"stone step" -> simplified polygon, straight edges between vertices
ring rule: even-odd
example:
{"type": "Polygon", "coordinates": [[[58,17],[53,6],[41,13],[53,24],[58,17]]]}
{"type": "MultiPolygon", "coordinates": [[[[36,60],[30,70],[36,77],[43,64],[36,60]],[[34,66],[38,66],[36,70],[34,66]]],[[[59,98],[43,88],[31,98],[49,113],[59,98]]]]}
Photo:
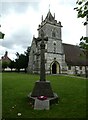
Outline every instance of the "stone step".
{"type": "Polygon", "coordinates": [[[34,107],[35,110],[49,110],[50,107],[49,100],[40,100],[36,98],[35,100],[34,107]]]}

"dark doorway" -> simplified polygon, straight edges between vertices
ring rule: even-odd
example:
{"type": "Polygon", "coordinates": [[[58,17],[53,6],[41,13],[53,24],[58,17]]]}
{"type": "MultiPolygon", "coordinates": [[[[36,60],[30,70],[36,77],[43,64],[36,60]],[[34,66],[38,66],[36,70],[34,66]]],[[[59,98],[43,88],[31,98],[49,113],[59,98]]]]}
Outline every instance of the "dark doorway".
{"type": "Polygon", "coordinates": [[[55,62],[52,66],[52,74],[56,74],[57,73],[56,70],[56,64],[55,62]]]}

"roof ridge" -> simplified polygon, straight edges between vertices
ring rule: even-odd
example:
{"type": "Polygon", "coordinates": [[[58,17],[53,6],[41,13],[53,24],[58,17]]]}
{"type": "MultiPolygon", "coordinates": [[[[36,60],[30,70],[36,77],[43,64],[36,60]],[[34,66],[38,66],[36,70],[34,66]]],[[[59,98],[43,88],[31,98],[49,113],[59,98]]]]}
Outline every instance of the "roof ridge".
{"type": "Polygon", "coordinates": [[[72,46],[76,46],[78,47],[80,46],[72,44],[66,43],[61,43],[63,44],[72,46]]]}

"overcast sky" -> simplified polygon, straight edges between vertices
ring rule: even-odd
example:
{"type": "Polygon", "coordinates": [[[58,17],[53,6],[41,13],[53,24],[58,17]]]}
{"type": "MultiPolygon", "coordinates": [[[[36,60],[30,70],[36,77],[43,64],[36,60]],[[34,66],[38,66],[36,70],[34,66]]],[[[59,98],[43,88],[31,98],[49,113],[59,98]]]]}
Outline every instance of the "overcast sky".
{"type": "Polygon", "coordinates": [[[1,31],[6,34],[5,35],[4,40],[0,39],[0,57],[4,55],[5,51],[8,51],[8,55],[12,60],[16,58],[15,54],[16,52],[23,53],[26,51],[27,47],[30,46],[32,41],[33,36],[34,34],[36,38],[38,35],[37,29],[39,24],[41,23],[41,18],[42,14],[44,17],[42,18],[45,18],[50,8],[52,14],[53,16],[55,12],[55,17],[57,21],[61,21],[63,27],[62,30],[62,39],[63,43],[73,44],[75,45],[79,44],[81,36],[84,35],[85,37],[85,32],[86,34],[85,28],[82,23],[83,21],[82,19],[78,19],[77,17],[77,13],[78,12],[74,11],[74,7],[76,7],[76,0],[28,0],[22,1],[24,0],[18,0],[21,2],[17,2],[16,0],[3,0],[3,2],[0,2],[0,22],[1,26],[0,31],[1,31]]]}

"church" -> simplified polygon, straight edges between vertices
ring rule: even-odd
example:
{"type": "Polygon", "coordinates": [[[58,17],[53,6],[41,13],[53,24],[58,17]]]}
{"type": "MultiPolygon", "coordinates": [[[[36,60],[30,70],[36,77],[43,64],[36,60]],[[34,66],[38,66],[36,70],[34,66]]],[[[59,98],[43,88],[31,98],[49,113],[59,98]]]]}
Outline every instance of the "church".
{"type": "Polygon", "coordinates": [[[49,38],[48,39],[48,40],[43,42],[45,42],[45,66],[46,74],[85,74],[85,69],[88,64],[88,60],[87,62],[86,57],[82,49],[75,45],[67,44],[63,43],[62,40],[62,32],[61,30],[63,26],[62,25],[60,21],[55,20],[55,13],[53,16],[50,11],[51,10],[49,10],[44,20],[42,15],[42,20],[40,26],[39,24],[37,31],[38,29],[38,38],[37,38],[33,37],[32,44],[31,43],[31,48],[29,57],[28,70],[29,73],[40,73],[40,45],[41,41],[38,41],[39,36],[40,38],[41,36],[41,30],[45,31],[44,32],[44,36],[49,38]]]}

